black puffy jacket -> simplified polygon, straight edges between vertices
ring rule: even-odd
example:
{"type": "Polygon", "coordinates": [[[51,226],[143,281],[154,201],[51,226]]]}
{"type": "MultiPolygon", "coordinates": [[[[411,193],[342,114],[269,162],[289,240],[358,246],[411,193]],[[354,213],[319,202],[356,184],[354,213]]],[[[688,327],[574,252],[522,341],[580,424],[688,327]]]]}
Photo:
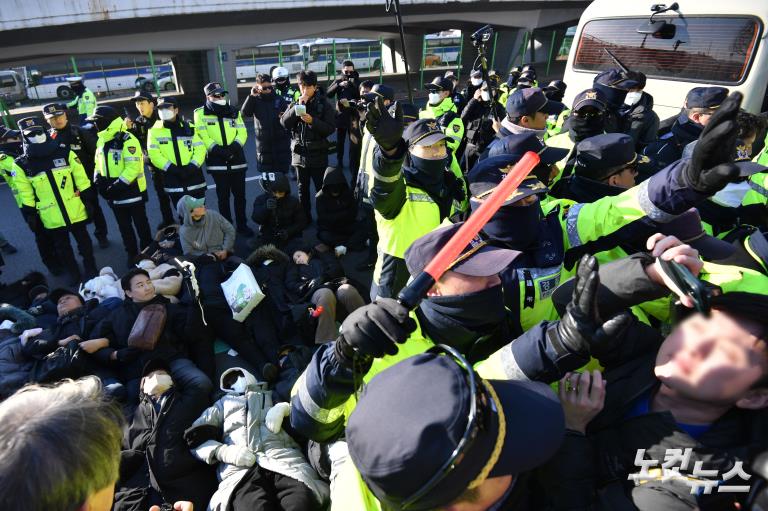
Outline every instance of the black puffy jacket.
{"type": "Polygon", "coordinates": [[[253,115],[257,161],[261,171],[272,171],[287,172],[291,162],[291,154],[290,147],[291,137],[289,133],[281,124],[281,116],[288,108],[291,103],[283,96],[272,93],[267,95],[248,95],[240,111],[244,117],[253,115]]]}
{"type": "Polygon", "coordinates": [[[357,213],[357,203],[341,169],[334,167],[329,167],[325,172],[321,189],[316,193],[316,202],[318,230],[324,230],[337,233],[351,234],[354,230],[357,213]]]}
{"type": "Polygon", "coordinates": [[[310,125],[305,122],[295,113],[295,103],[290,106],[281,117],[281,124],[291,133],[292,165],[303,167],[326,167],[328,162],[328,152],[329,144],[327,137],[334,133],[336,128],[335,116],[336,111],[321,91],[318,89],[306,105],[308,114],[314,119],[310,125]]]}
{"type": "Polygon", "coordinates": [[[260,236],[278,242],[284,242],[290,239],[300,236],[307,223],[304,211],[298,199],[291,195],[288,179],[283,173],[275,173],[275,180],[268,184],[269,189],[275,191],[282,191],[287,194],[281,198],[277,199],[277,208],[273,210],[268,209],[266,205],[268,200],[275,197],[270,193],[265,193],[257,197],[254,201],[252,220],[260,226],[260,236]],[[280,231],[284,233],[283,240],[279,235],[280,231]]]}

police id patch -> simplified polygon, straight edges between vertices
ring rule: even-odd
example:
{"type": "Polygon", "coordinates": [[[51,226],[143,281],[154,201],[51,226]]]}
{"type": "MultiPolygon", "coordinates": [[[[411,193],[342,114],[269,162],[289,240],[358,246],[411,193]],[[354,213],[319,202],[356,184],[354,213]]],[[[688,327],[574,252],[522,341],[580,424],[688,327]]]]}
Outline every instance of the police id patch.
{"type": "Polygon", "coordinates": [[[460,126],[458,124],[454,124],[453,126],[453,130],[456,134],[457,133],[460,131],[460,126]]]}
{"type": "Polygon", "coordinates": [[[558,274],[550,278],[539,281],[539,289],[540,299],[545,299],[551,296],[559,283],[560,275],[558,274]]]}
{"type": "Polygon", "coordinates": [[[62,167],[67,165],[66,161],[64,159],[60,158],[57,158],[53,160],[54,166],[58,167],[62,167]]]}
{"type": "Polygon", "coordinates": [[[127,149],[130,154],[135,154],[136,152],[136,147],[130,146],[127,149]]]}

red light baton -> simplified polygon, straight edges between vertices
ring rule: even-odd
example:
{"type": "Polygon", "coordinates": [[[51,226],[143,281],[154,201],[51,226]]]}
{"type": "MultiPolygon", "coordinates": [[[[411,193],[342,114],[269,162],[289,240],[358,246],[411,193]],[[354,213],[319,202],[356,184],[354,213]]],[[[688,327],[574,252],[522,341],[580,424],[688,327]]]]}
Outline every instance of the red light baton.
{"type": "Polygon", "coordinates": [[[414,309],[436,282],[457,258],[468,244],[478,233],[502,205],[518,187],[529,173],[539,164],[540,156],[530,150],[518,161],[509,173],[475,212],[470,216],[453,236],[441,249],[425,268],[409,285],[402,289],[398,296],[398,301],[410,310],[414,309]]]}

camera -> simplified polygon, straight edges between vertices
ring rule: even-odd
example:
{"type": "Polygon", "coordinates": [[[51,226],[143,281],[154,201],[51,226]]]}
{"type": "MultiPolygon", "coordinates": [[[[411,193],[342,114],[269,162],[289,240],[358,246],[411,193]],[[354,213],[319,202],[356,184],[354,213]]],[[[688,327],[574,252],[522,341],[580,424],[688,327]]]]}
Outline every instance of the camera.
{"type": "Polygon", "coordinates": [[[477,48],[483,47],[492,39],[494,32],[493,27],[489,25],[485,25],[473,33],[470,37],[473,45],[477,48]]]}

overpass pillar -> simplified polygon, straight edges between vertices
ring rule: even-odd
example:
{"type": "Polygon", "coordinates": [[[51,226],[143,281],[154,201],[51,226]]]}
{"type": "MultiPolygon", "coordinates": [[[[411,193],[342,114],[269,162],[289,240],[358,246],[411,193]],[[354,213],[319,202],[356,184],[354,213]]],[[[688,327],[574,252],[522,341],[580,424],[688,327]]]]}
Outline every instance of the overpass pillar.
{"type": "MultiPolygon", "coordinates": [[[[385,73],[405,73],[405,66],[399,37],[391,39],[386,39],[383,41],[382,54],[382,63],[385,73]]],[[[405,34],[405,39],[406,49],[409,66],[411,73],[416,73],[420,70],[422,55],[423,36],[419,34],[405,34]]]]}
{"type": "MultiPolygon", "coordinates": [[[[520,63],[520,57],[523,45],[527,40],[525,29],[509,29],[507,30],[499,30],[496,40],[496,45],[495,54],[493,58],[494,66],[502,80],[505,80],[512,66],[520,63]]],[[[492,57],[488,54],[489,64],[492,57]]],[[[524,62],[526,57],[523,57],[524,62]]]]}
{"type": "Polygon", "coordinates": [[[227,45],[220,45],[219,47],[206,51],[206,59],[207,67],[206,82],[201,84],[201,88],[206,83],[216,81],[220,82],[229,91],[231,98],[233,104],[238,102],[237,93],[236,54],[235,53],[236,47],[227,45]]]}
{"type": "Polygon", "coordinates": [[[207,76],[205,71],[206,63],[206,59],[205,52],[199,51],[188,51],[179,53],[172,58],[176,74],[180,92],[192,94],[196,94],[201,91],[203,86],[205,85],[207,76]]]}

